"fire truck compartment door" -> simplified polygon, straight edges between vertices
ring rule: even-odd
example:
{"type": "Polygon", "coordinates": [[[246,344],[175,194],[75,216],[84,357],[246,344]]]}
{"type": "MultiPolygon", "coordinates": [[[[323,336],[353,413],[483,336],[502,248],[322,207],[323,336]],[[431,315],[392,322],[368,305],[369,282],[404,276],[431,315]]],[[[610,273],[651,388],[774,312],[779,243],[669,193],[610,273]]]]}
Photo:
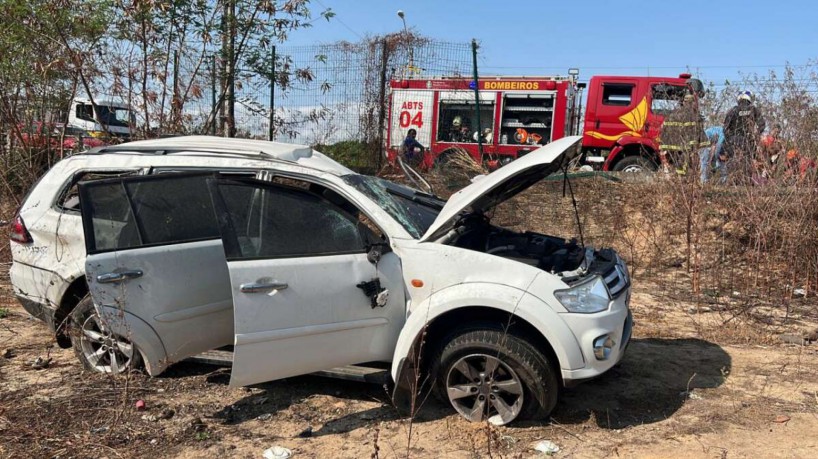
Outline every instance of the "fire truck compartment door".
{"type": "Polygon", "coordinates": [[[433,109],[433,92],[424,90],[403,90],[392,92],[392,107],[390,133],[391,146],[396,147],[402,144],[409,129],[415,129],[417,133],[416,139],[422,146],[429,147],[431,140],[433,109]]]}

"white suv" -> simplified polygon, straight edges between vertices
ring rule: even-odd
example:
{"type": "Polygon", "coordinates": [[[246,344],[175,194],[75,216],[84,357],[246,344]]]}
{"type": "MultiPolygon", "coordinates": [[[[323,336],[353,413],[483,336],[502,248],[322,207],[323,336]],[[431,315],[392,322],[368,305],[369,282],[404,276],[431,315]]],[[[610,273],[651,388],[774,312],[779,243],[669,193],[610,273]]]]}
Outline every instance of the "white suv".
{"type": "Polygon", "coordinates": [[[520,418],[544,417],[554,408],[560,387],[603,374],[620,360],[630,337],[629,280],[626,265],[611,249],[596,250],[562,239],[530,232],[516,233],[490,224],[491,209],[560,168],[576,154],[580,137],[560,139],[469,185],[446,201],[372,176],[358,175],[308,147],[197,136],[126,143],[70,158],[57,164],[32,191],[14,224],[12,282],[25,308],[53,325],[69,319],[73,344],[86,367],[116,373],[142,363],[150,375],[160,374],[169,364],[212,349],[233,345],[231,384],[245,385],[354,364],[391,361],[391,376],[402,393],[417,393],[419,381],[431,380],[434,391],[466,418],[504,424],[520,418]],[[74,184],[89,177],[78,186],[82,219],[76,212],[74,184]]]}

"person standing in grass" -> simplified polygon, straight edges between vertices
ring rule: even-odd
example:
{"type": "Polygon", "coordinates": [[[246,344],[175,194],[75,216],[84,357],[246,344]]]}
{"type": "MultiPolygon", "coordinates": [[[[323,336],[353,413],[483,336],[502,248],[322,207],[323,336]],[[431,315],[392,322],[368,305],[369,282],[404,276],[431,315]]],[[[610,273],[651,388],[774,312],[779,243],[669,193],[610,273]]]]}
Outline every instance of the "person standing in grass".
{"type": "Polygon", "coordinates": [[[678,175],[685,175],[691,160],[702,148],[710,144],[705,135],[702,125],[702,121],[693,94],[686,94],[678,107],[669,114],[665,119],[661,129],[660,158],[664,171],[669,173],[669,163],[674,162],[678,175]]]}
{"type": "Polygon", "coordinates": [[[742,91],[737,98],[737,104],[726,115],[723,126],[724,130],[724,154],[729,162],[729,169],[737,174],[735,180],[743,182],[750,178],[752,173],[752,167],[758,151],[760,138],[765,129],[766,123],[760,109],[753,104],[753,94],[749,91],[742,91]]]}
{"type": "Polygon", "coordinates": [[[722,184],[726,183],[727,176],[726,167],[726,158],[723,154],[724,132],[722,126],[713,126],[705,129],[705,134],[710,144],[700,150],[700,177],[702,184],[707,183],[710,179],[711,170],[714,168],[719,175],[718,183],[722,184]]]}

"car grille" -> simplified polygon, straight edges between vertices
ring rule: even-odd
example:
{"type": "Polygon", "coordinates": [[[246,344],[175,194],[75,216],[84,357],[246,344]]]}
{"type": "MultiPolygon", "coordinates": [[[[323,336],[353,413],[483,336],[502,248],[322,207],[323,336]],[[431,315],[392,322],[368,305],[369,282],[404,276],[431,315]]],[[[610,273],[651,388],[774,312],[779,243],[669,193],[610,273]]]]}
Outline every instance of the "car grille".
{"type": "Polygon", "coordinates": [[[628,285],[628,281],[625,272],[626,268],[618,260],[610,269],[603,274],[604,281],[612,297],[616,298],[625,290],[628,285]]]}

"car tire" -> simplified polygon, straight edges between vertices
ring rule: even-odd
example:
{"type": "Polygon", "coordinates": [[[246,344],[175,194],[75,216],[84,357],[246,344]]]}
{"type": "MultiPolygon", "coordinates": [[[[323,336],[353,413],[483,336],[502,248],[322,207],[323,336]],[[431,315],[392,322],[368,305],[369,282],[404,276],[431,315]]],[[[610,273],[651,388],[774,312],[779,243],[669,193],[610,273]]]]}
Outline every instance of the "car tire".
{"type": "Polygon", "coordinates": [[[547,357],[524,339],[502,330],[488,327],[473,329],[464,329],[452,335],[442,347],[433,363],[432,375],[435,379],[435,393],[442,401],[447,402],[463,417],[474,422],[486,420],[495,425],[504,425],[517,420],[542,419],[548,416],[557,404],[559,385],[557,376],[547,357]]]}
{"type": "Polygon", "coordinates": [[[626,157],[619,161],[613,166],[612,170],[617,172],[640,173],[654,172],[658,170],[658,165],[650,159],[640,155],[634,155],[626,157]]]}
{"type": "Polygon", "coordinates": [[[86,295],[78,304],[72,312],[70,318],[70,339],[76,355],[85,368],[95,372],[111,374],[121,374],[141,367],[142,361],[141,354],[134,344],[128,339],[112,332],[104,325],[104,321],[100,319],[90,295],[86,295]]]}

